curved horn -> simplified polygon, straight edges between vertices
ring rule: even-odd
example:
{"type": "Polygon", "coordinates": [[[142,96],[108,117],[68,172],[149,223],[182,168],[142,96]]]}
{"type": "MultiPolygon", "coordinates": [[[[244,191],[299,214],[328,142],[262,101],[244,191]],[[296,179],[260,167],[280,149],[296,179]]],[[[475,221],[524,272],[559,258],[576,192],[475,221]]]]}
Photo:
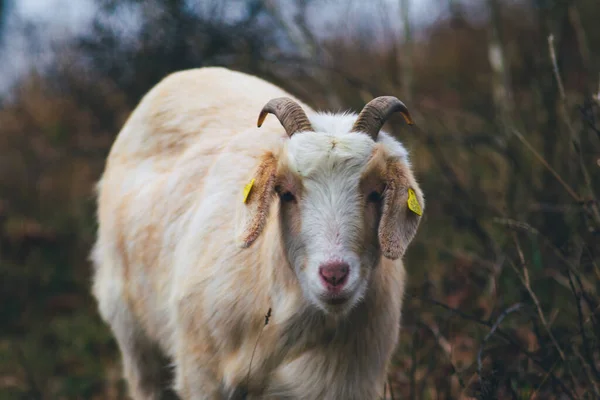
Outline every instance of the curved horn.
{"type": "Polygon", "coordinates": [[[403,102],[393,96],[380,96],[370,101],[363,109],[359,115],[352,129],[353,132],[365,132],[376,142],[380,130],[390,116],[395,112],[400,112],[407,124],[412,125],[414,123],[407,108],[403,102]]]}
{"type": "Polygon", "coordinates": [[[292,99],[285,97],[271,99],[262,109],[259,116],[257,126],[261,127],[268,113],[274,114],[285,129],[290,138],[295,133],[301,131],[313,131],[313,128],[303,109],[292,99]]]}

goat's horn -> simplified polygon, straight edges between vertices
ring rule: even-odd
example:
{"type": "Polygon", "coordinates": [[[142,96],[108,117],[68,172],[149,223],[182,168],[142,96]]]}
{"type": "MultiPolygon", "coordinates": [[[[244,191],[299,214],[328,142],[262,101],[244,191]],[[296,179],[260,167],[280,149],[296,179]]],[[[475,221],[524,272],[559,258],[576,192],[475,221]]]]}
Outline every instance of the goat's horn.
{"type": "Polygon", "coordinates": [[[380,130],[390,116],[395,112],[400,112],[406,122],[410,125],[414,124],[406,105],[394,96],[380,96],[370,101],[362,110],[352,128],[352,132],[363,132],[368,134],[372,139],[376,141],[380,130]]]}
{"type": "Polygon", "coordinates": [[[262,109],[259,116],[257,126],[261,127],[268,113],[274,114],[285,129],[289,137],[300,131],[313,131],[313,128],[307,116],[298,103],[286,97],[285,97],[271,99],[262,109]]]}

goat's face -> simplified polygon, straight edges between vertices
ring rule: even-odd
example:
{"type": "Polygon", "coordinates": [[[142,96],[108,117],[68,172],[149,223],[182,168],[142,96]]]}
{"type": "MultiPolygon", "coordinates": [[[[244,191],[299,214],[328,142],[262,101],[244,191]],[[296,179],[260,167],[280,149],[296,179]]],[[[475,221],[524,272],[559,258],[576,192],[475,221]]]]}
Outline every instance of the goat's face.
{"type": "Polygon", "coordinates": [[[381,211],[381,197],[385,183],[376,170],[378,166],[368,164],[374,150],[374,142],[365,134],[353,133],[338,136],[317,132],[308,132],[291,138],[288,144],[287,154],[276,190],[280,204],[280,225],[288,259],[293,267],[305,297],[318,307],[326,311],[343,311],[349,309],[359,301],[366,291],[371,271],[375,266],[380,255],[377,230],[381,211]]]}
{"type": "Polygon", "coordinates": [[[270,208],[277,209],[280,235],[287,258],[295,273],[305,298],[315,306],[327,313],[344,314],[359,302],[368,289],[371,274],[382,256],[394,259],[401,257],[416,232],[421,217],[407,208],[408,190],[412,189],[420,206],[424,206],[422,194],[407,163],[406,153],[400,144],[384,134],[377,143],[366,134],[351,131],[353,117],[322,116],[312,121],[316,131],[299,132],[289,139],[279,155],[266,155],[255,174],[255,183],[247,202],[244,245],[248,246],[257,238],[265,223],[270,208]],[[276,202],[279,207],[272,207],[272,202],[276,202]]]}

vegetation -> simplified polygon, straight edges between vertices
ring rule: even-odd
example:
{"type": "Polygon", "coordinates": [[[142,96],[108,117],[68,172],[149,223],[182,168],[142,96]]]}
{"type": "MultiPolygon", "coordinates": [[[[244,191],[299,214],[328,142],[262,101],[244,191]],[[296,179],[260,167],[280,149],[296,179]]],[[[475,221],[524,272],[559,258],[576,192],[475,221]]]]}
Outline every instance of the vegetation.
{"type": "Polygon", "coordinates": [[[124,396],[119,357],[112,335],[100,319],[90,293],[90,264],[87,259],[95,233],[93,188],[116,134],[143,94],[171,71],[209,65],[220,65],[255,74],[280,85],[317,109],[359,109],[374,96],[391,94],[405,100],[417,123],[412,129],[395,116],[388,126],[410,149],[418,178],[426,195],[427,206],[421,228],[405,259],[410,274],[400,344],[386,391],[388,398],[425,399],[600,399],[600,206],[596,192],[600,189],[600,27],[597,23],[600,5],[596,0],[488,0],[475,8],[450,0],[452,12],[416,35],[407,25],[401,31],[402,40],[396,39],[392,24],[407,17],[387,13],[388,1],[366,14],[361,2],[349,2],[325,35],[318,35],[309,18],[322,2],[297,0],[289,13],[283,3],[265,0],[206,0],[191,8],[185,0],[98,0],[100,10],[91,32],[57,49],[55,63],[45,70],[32,69],[0,103],[0,399],[118,399],[124,396]],[[484,10],[486,19],[472,13],[484,10]]]}

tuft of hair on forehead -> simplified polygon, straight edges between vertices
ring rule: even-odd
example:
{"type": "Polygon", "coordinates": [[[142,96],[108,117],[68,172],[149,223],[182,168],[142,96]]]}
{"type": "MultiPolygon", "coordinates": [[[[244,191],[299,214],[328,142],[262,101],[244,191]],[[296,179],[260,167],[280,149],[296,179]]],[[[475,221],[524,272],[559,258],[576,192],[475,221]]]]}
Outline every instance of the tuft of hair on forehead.
{"type": "Polygon", "coordinates": [[[309,116],[311,124],[316,132],[325,132],[334,135],[342,135],[350,132],[359,114],[347,111],[346,112],[338,113],[323,112],[315,113],[309,116]]]}
{"type": "Polygon", "coordinates": [[[304,132],[292,137],[288,142],[287,151],[289,167],[302,177],[310,177],[319,171],[333,171],[340,167],[348,172],[359,169],[366,164],[372,153],[375,143],[365,134],[354,132],[347,132],[343,134],[333,134],[322,132],[304,132]]]}
{"type": "MultiPolygon", "coordinates": [[[[302,176],[307,177],[319,170],[330,169],[342,164],[349,168],[365,166],[372,154],[376,144],[366,133],[356,132],[350,132],[358,115],[350,112],[338,113],[315,113],[309,117],[315,132],[303,132],[292,137],[288,143],[288,159],[292,170],[302,176]]],[[[398,158],[410,167],[408,152],[400,142],[382,130],[378,137],[377,144],[383,145],[389,155],[398,158]]]]}
{"type": "MultiPolygon", "coordinates": [[[[359,115],[353,112],[333,113],[324,112],[314,114],[309,116],[312,126],[316,132],[323,132],[338,136],[344,135],[351,131],[355,122],[359,115]]],[[[391,135],[383,130],[379,132],[377,143],[383,144],[388,153],[393,156],[398,158],[410,167],[410,162],[408,152],[402,143],[391,135]]]]}

